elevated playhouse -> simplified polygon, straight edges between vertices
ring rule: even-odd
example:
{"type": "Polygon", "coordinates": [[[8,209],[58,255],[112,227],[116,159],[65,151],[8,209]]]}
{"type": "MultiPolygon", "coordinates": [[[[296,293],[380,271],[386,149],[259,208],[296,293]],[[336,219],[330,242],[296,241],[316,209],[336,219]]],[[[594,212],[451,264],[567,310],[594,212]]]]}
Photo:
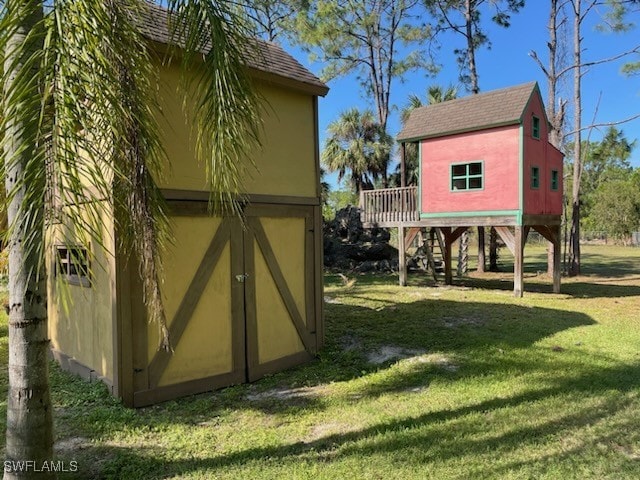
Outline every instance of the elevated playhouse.
{"type": "MultiPolygon", "coordinates": [[[[68,283],[71,299],[70,310],[65,310],[53,277],[49,283],[49,330],[52,354],[64,368],[105,382],[114,394],[131,406],[143,406],[185,395],[253,380],[311,359],[323,343],[322,246],[318,136],[318,97],[326,95],[328,88],[277,45],[260,42],[260,55],[247,65],[258,91],[267,101],[261,149],[255,151],[252,159],[258,168],[246,182],[245,225],[236,218],[211,217],[208,213],[208,194],[204,166],[197,163],[189,125],[182,112],[183,99],[176,96],[180,72],[176,65],[159,63],[159,103],[163,112],[161,133],[169,163],[161,188],[169,205],[175,242],[165,254],[162,290],[174,353],[158,350],[159,341],[157,327],[148,323],[135,262],[111,245],[112,255],[96,246],[89,252],[58,243],[49,256],[49,271],[68,283]],[[90,258],[96,267],[89,279],[69,261],[90,258]]],[[[163,52],[169,39],[166,11],[151,5],[142,25],[151,47],[163,52]]],[[[105,239],[117,236],[112,219],[104,218],[105,239]]]]}
{"type": "Polygon", "coordinates": [[[360,199],[363,223],[370,226],[395,227],[399,229],[400,283],[406,283],[405,249],[422,228],[432,229],[442,246],[446,282],[451,283],[451,245],[471,226],[494,227],[514,257],[514,294],[521,297],[523,290],[523,264],[524,246],[530,229],[536,230],[548,241],[553,253],[553,290],[558,293],[560,286],[560,231],[563,189],[563,154],[548,141],[549,126],[538,85],[534,82],[418,108],[413,111],[398,138],[402,146],[401,169],[404,173],[404,148],[407,143],[417,143],[419,163],[419,185],[406,187],[403,176],[401,188],[364,191],[360,199]]]}

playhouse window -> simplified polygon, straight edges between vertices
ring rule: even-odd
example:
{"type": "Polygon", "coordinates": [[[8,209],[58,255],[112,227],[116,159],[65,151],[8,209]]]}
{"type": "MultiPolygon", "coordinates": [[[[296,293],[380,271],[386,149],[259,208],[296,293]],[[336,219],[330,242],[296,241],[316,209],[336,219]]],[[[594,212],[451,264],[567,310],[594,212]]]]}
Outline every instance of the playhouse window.
{"type": "Polygon", "coordinates": [[[70,284],[79,286],[90,287],[89,266],[87,250],[80,247],[56,246],[57,255],[56,275],[60,277],[70,284]]]}
{"type": "Polygon", "coordinates": [[[551,190],[556,192],[559,188],[559,174],[558,170],[552,170],[551,173],[551,190]]]}
{"type": "Polygon", "coordinates": [[[473,163],[457,164],[451,165],[451,190],[460,190],[483,189],[483,171],[482,162],[471,162],[473,163]]]}
{"type": "Polygon", "coordinates": [[[540,174],[539,167],[535,166],[531,168],[531,188],[535,189],[539,188],[540,184],[540,174]]]}
{"type": "Polygon", "coordinates": [[[532,137],[536,139],[540,139],[540,120],[538,117],[534,116],[532,118],[532,137]]]}

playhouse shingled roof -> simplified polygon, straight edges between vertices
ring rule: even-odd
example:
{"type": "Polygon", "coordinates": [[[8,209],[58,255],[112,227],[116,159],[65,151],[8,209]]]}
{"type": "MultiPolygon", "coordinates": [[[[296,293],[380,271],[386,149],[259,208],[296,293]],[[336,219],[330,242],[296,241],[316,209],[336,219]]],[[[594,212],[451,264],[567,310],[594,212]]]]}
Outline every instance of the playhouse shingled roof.
{"type": "MultiPolygon", "coordinates": [[[[278,80],[282,83],[300,87],[316,95],[325,96],[329,89],[324,83],[279,46],[273,43],[255,39],[257,46],[257,54],[252,54],[246,60],[247,66],[263,78],[268,79],[278,80]]],[[[141,19],[141,30],[150,41],[165,45],[171,44],[171,38],[168,11],[164,8],[154,4],[148,3],[148,14],[141,19]]]]}
{"type": "Polygon", "coordinates": [[[469,96],[462,98],[417,108],[412,111],[409,118],[398,136],[398,141],[410,141],[478,130],[493,127],[520,123],[522,115],[533,92],[537,87],[536,81],[520,85],[469,96]]]}

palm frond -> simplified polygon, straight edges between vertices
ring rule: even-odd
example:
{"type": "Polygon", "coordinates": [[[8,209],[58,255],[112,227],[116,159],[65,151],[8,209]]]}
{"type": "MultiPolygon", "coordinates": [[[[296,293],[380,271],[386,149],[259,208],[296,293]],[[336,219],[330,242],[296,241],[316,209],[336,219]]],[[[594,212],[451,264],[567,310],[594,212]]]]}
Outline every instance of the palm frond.
{"type": "Polygon", "coordinates": [[[137,27],[136,21],[146,7],[143,1],[129,0],[96,2],[88,0],[56,1],[52,14],[52,25],[46,65],[52,87],[51,98],[54,111],[52,173],[64,208],[57,209],[58,219],[63,225],[72,225],[76,238],[92,239],[102,248],[108,251],[113,239],[105,238],[103,226],[105,218],[115,218],[119,250],[136,256],[143,286],[144,300],[150,319],[159,326],[162,348],[169,349],[170,343],[160,291],[161,248],[168,235],[167,219],[163,199],[154,181],[160,174],[163,156],[153,110],[155,104],[152,85],[154,77],[148,48],[137,27]]]}
{"type": "Polygon", "coordinates": [[[217,213],[240,212],[239,195],[243,194],[242,183],[248,168],[247,160],[252,159],[255,148],[260,144],[262,100],[253,85],[246,66],[247,59],[260,54],[256,44],[248,40],[248,32],[242,28],[248,23],[238,18],[239,12],[230,1],[200,1],[170,0],[168,3],[173,43],[180,46],[184,73],[182,85],[185,91],[185,109],[193,114],[195,121],[195,141],[197,158],[206,166],[206,173],[211,193],[211,210],[217,213]]]}

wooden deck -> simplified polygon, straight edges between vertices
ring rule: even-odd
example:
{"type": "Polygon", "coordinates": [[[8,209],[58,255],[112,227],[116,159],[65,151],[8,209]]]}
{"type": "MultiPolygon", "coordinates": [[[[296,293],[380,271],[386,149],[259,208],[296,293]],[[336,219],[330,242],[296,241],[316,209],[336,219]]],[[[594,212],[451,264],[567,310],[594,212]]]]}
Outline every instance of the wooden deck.
{"type": "Polygon", "coordinates": [[[476,215],[462,216],[456,215],[421,218],[419,209],[418,196],[418,186],[392,188],[361,191],[359,202],[361,220],[365,228],[372,228],[376,227],[391,228],[402,226],[409,227],[442,227],[515,226],[520,224],[532,226],[542,225],[551,226],[560,225],[562,218],[558,215],[524,215],[520,221],[515,214],[507,215],[476,215]]]}
{"type": "Polygon", "coordinates": [[[501,215],[484,215],[480,212],[462,216],[439,216],[435,218],[421,218],[418,200],[418,186],[361,191],[360,198],[361,220],[365,228],[398,228],[399,248],[399,263],[400,285],[406,285],[406,250],[420,228],[434,228],[438,230],[438,235],[442,237],[445,275],[445,282],[450,285],[452,281],[451,261],[452,257],[452,245],[469,227],[482,226],[494,228],[514,257],[514,295],[521,298],[523,291],[523,281],[524,249],[529,230],[534,229],[547,239],[552,258],[549,264],[549,272],[553,278],[553,291],[557,294],[560,290],[560,231],[561,217],[557,215],[524,215],[520,217],[515,214],[501,215]]]}

